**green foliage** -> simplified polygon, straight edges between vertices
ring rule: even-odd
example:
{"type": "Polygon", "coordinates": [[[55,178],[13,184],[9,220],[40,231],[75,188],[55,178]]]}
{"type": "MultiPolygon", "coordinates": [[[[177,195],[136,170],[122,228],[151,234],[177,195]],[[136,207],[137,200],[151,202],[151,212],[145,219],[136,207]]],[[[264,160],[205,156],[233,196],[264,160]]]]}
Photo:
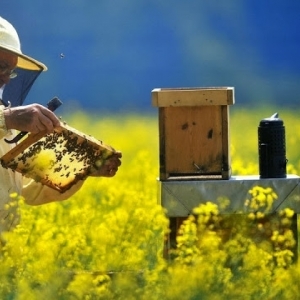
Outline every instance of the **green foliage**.
{"type": "MultiPolygon", "coordinates": [[[[137,115],[114,115],[98,118],[79,113],[69,117],[69,124],[110,144],[123,152],[122,167],[114,178],[89,178],[79,192],[67,201],[36,207],[26,206],[20,197],[13,195],[11,206],[18,203],[22,221],[14,231],[2,234],[3,243],[0,255],[0,283],[1,299],[140,299],[192,300],[201,299],[294,299],[300,292],[298,287],[299,267],[295,260],[295,238],[292,231],[294,212],[288,209],[272,215],[268,214],[270,206],[278,198],[274,190],[256,187],[249,191],[249,199],[243,199],[248,210],[246,215],[230,216],[222,214],[231,200],[221,199],[218,205],[208,202],[195,208],[194,215],[187,218],[180,228],[173,261],[163,259],[163,242],[168,230],[168,220],[163,209],[158,203],[157,189],[158,163],[158,122],[156,117],[137,115]]],[[[256,135],[257,122],[249,122],[248,112],[241,111],[233,113],[231,127],[233,171],[237,174],[257,174],[256,135]],[[245,138],[245,127],[251,133],[245,138]]],[[[300,140],[300,130],[294,130],[294,136],[287,134],[287,147],[292,158],[291,170],[299,170],[299,163],[293,148],[300,140]]],[[[297,121],[297,114],[286,112],[287,127],[297,121]]]]}

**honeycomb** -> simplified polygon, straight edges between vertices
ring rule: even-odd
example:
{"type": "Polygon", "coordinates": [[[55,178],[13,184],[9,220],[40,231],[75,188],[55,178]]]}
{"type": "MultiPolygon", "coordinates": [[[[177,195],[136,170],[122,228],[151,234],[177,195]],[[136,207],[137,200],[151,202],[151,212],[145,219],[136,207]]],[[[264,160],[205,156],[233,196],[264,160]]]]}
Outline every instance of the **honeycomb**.
{"type": "Polygon", "coordinates": [[[43,132],[35,134],[30,134],[1,158],[1,163],[3,167],[11,169],[39,182],[63,193],[80,180],[85,179],[91,172],[94,168],[99,169],[108,157],[116,152],[111,146],[107,145],[91,136],[85,134],[61,122],[60,126],[56,128],[54,132],[50,134],[43,132]]]}

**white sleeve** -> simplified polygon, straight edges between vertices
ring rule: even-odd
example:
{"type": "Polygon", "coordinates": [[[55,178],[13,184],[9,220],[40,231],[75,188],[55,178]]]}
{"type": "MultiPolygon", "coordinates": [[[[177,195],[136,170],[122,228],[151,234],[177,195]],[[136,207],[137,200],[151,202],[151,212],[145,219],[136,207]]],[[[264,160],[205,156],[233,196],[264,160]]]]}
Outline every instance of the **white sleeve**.
{"type": "MultiPolygon", "coordinates": [[[[24,198],[26,203],[30,205],[39,205],[48,203],[53,202],[66,200],[78,191],[82,186],[84,182],[83,179],[79,181],[68,190],[63,193],[60,192],[42,184],[34,181],[35,180],[30,180],[28,183],[24,182],[22,191],[22,195],[24,198]]],[[[27,180],[24,178],[25,182],[27,180]]]]}
{"type": "Polygon", "coordinates": [[[4,111],[5,107],[4,105],[0,105],[0,139],[7,135],[8,131],[6,127],[5,119],[4,115],[4,111]]]}

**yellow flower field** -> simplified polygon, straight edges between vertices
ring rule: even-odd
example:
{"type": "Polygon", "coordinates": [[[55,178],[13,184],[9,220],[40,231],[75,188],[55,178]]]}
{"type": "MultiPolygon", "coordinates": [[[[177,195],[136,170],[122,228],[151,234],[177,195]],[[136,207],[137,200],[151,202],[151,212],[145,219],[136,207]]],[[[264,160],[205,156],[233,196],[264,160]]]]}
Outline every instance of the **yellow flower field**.
{"type": "MultiPolygon", "coordinates": [[[[20,205],[21,224],[12,232],[2,234],[6,242],[0,251],[0,299],[48,299],[127,299],[151,300],[242,299],[296,299],[300,294],[298,281],[300,268],[295,260],[295,237],[291,229],[294,212],[287,209],[267,218],[269,201],[276,201],[276,191],[257,187],[249,192],[249,213],[238,220],[222,216],[222,208],[208,202],[194,209],[194,215],[185,220],[180,230],[173,261],[163,259],[163,242],[168,229],[168,221],[163,208],[158,205],[157,182],[159,168],[158,159],[158,122],[156,114],[117,114],[96,116],[77,112],[65,118],[68,124],[111,145],[123,153],[122,165],[115,178],[89,178],[79,192],[67,201],[35,207],[25,205],[19,195],[13,195],[12,205],[20,205]],[[224,234],[224,223],[231,238],[224,234]],[[255,209],[255,201],[260,201],[259,209],[255,209]]],[[[230,117],[232,171],[235,175],[258,174],[257,127],[260,120],[273,114],[275,108],[252,109],[248,110],[233,108],[230,117]]],[[[278,111],[285,123],[288,165],[288,174],[300,174],[298,147],[300,140],[300,123],[297,110],[278,111]]]]}

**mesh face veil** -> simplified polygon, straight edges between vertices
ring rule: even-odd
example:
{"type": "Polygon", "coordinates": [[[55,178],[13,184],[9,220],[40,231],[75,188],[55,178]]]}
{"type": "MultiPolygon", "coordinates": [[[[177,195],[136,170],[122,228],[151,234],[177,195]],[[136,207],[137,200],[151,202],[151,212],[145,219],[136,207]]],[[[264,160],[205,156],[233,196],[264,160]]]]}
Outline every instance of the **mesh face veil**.
{"type": "Polygon", "coordinates": [[[0,17],[0,51],[4,52],[12,53],[18,56],[17,65],[14,71],[18,76],[12,80],[4,87],[4,85],[0,91],[0,98],[2,102],[7,107],[9,102],[13,106],[17,106],[22,105],[25,99],[33,84],[42,71],[46,71],[47,67],[42,63],[31,57],[22,53],[20,40],[17,32],[11,23],[4,19],[5,18],[0,17]]]}

